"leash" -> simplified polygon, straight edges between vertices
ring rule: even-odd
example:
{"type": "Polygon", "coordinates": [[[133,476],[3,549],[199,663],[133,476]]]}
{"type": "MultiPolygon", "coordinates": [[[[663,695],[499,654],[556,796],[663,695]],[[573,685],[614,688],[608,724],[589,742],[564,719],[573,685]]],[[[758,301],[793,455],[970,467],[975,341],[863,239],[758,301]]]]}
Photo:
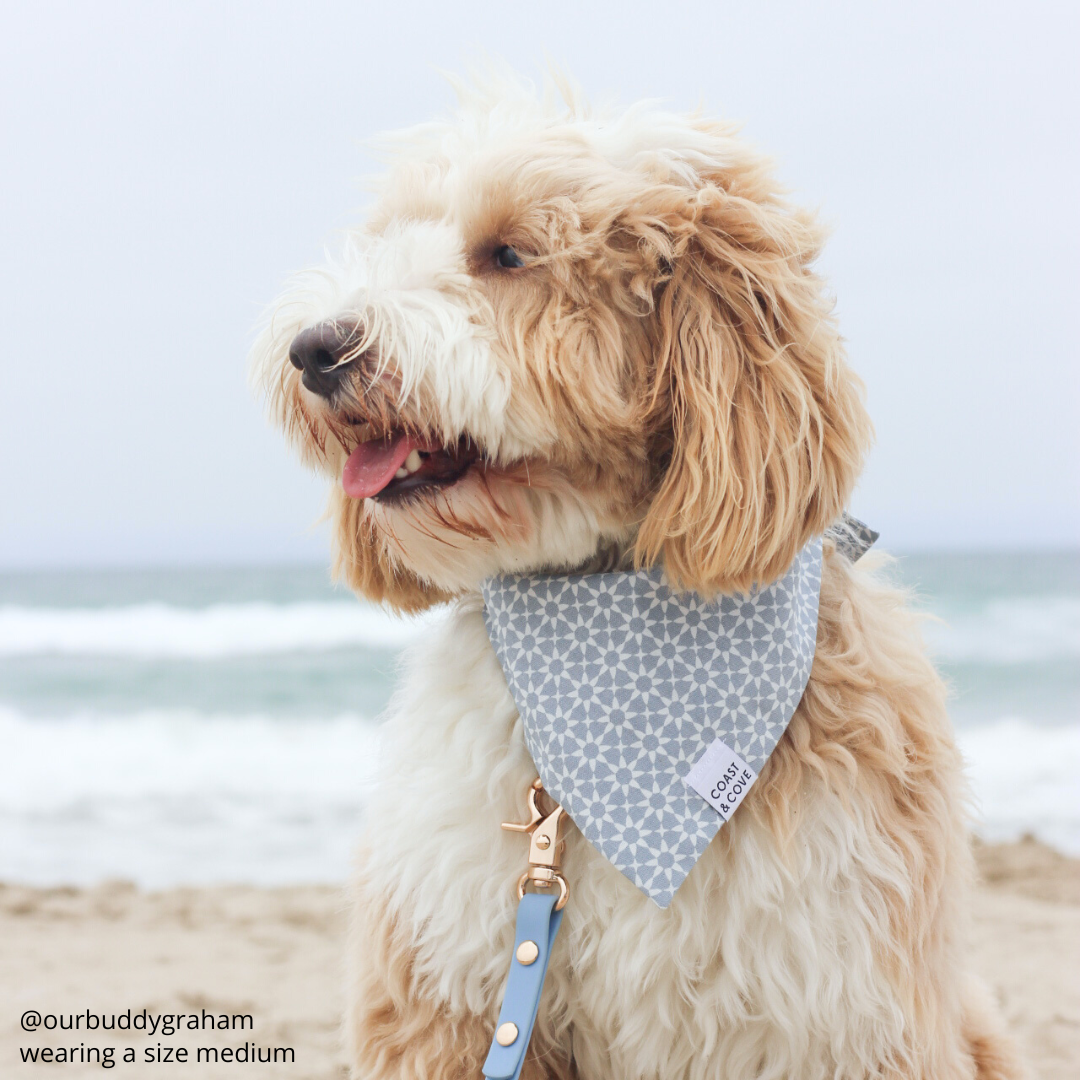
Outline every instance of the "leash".
{"type": "Polygon", "coordinates": [[[525,823],[502,823],[503,830],[530,834],[529,866],[519,880],[517,889],[519,900],[514,945],[509,974],[495,1034],[483,1067],[483,1076],[489,1080],[518,1080],[535,1022],[552,947],[562,919],[562,911],[569,897],[569,889],[560,869],[563,844],[559,834],[566,813],[559,804],[546,814],[537,807],[537,797],[544,787],[538,777],[527,794],[531,820],[525,823]],[[545,893],[528,893],[525,888],[531,884],[545,893]],[[557,896],[551,891],[557,884],[559,891],[557,896]]]}

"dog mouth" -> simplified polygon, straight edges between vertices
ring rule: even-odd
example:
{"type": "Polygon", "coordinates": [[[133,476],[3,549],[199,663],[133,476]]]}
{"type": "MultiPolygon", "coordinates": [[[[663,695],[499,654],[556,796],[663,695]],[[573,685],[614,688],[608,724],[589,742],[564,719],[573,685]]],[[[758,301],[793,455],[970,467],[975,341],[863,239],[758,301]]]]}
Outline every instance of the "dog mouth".
{"type": "Polygon", "coordinates": [[[430,439],[413,435],[402,429],[359,444],[350,453],[343,468],[342,485],[347,495],[357,499],[371,498],[384,502],[427,491],[449,488],[461,480],[472,466],[480,460],[480,453],[465,437],[449,449],[430,439]]]}

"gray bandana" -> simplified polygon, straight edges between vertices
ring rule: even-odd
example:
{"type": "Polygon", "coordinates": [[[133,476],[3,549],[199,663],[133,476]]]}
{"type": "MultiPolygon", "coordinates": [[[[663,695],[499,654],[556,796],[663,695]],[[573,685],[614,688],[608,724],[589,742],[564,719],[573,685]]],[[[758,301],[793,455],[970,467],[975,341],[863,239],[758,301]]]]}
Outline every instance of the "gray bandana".
{"type": "MultiPolygon", "coordinates": [[[[526,742],[547,790],[561,803],[587,838],[620,870],[660,906],[665,908],[708,844],[741,803],[789,723],[808,681],[816,640],[822,546],[820,538],[804,547],[782,579],[745,596],[722,596],[709,602],[694,594],[672,592],[659,569],[574,576],[499,576],[482,584],[487,631],[523,720],[526,742]]],[[[828,533],[852,561],[867,551],[878,535],[848,516],[828,533]]]]}

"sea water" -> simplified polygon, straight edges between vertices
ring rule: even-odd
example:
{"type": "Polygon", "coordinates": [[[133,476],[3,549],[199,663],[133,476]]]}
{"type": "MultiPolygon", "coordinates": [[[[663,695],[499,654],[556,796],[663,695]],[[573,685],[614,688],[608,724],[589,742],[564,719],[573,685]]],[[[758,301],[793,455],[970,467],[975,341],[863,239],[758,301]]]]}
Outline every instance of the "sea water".
{"type": "MultiPolygon", "coordinates": [[[[0,575],[0,880],[52,884],[126,878],[154,888],[178,883],[339,881],[345,878],[376,761],[379,716],[388,702],[402,649],[417,646],[441,613],[399,619],[331,587],[324,569],[313,567],[55,572],[0,575]]],[[[892,571],[916,592],[930,648],[952,687],[952,716],[970,773],[975,829],[989,840],[1031,835],[1080,855],[1080,553],[920,555],[900,558],[892,571]]]]}

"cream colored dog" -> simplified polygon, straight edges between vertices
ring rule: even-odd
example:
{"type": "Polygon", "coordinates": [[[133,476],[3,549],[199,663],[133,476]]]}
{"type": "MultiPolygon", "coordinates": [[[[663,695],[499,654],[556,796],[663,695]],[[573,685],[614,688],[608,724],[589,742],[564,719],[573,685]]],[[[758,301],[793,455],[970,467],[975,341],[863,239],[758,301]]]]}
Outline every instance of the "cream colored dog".
{"type": "MultiPolygon", "coordinates": [[[[766,163],[720,123],[640,107],[596,117],[568,91],[539,98],[512,80],[463,86],[457,116],[402,133],[370,220],[350,237],[339,261],[300,277],[276,305],[254,351],[255,370],[276,418],[306,460],[330,477],[335,571],[359,593],[407,612],[452,599],[450,620],[415,649],[385,725],[381,786],[368,812],[354,897],[347,1032],[352,1075],[365,1080],[477,1078],[492,1034],[512,945],[516,890],[527,847],[499,822],[524,819],[526,792],[535,775],[514,705],[483,625],[477,583],[498,571],[662,564],[676,585],[708,594],[776,580],[807,541],[838,519],[855,484],[871,434],[858,380],[847,366],[825,287],[812,268],[822,237],[811,216],[782,202],[766,163]]],[[[939,681],[902,595],[826,543],[816,657],[802,704],[743,808],[717,836],[666,911],[656,907],[571,827],[564,866],[572,891],[523,1075],[607,1079],[987,1080],[1021,1075],[1001,1027],[966,969],[964,938],[971,864],[963,819],[964,784],[939,681]]]]}

